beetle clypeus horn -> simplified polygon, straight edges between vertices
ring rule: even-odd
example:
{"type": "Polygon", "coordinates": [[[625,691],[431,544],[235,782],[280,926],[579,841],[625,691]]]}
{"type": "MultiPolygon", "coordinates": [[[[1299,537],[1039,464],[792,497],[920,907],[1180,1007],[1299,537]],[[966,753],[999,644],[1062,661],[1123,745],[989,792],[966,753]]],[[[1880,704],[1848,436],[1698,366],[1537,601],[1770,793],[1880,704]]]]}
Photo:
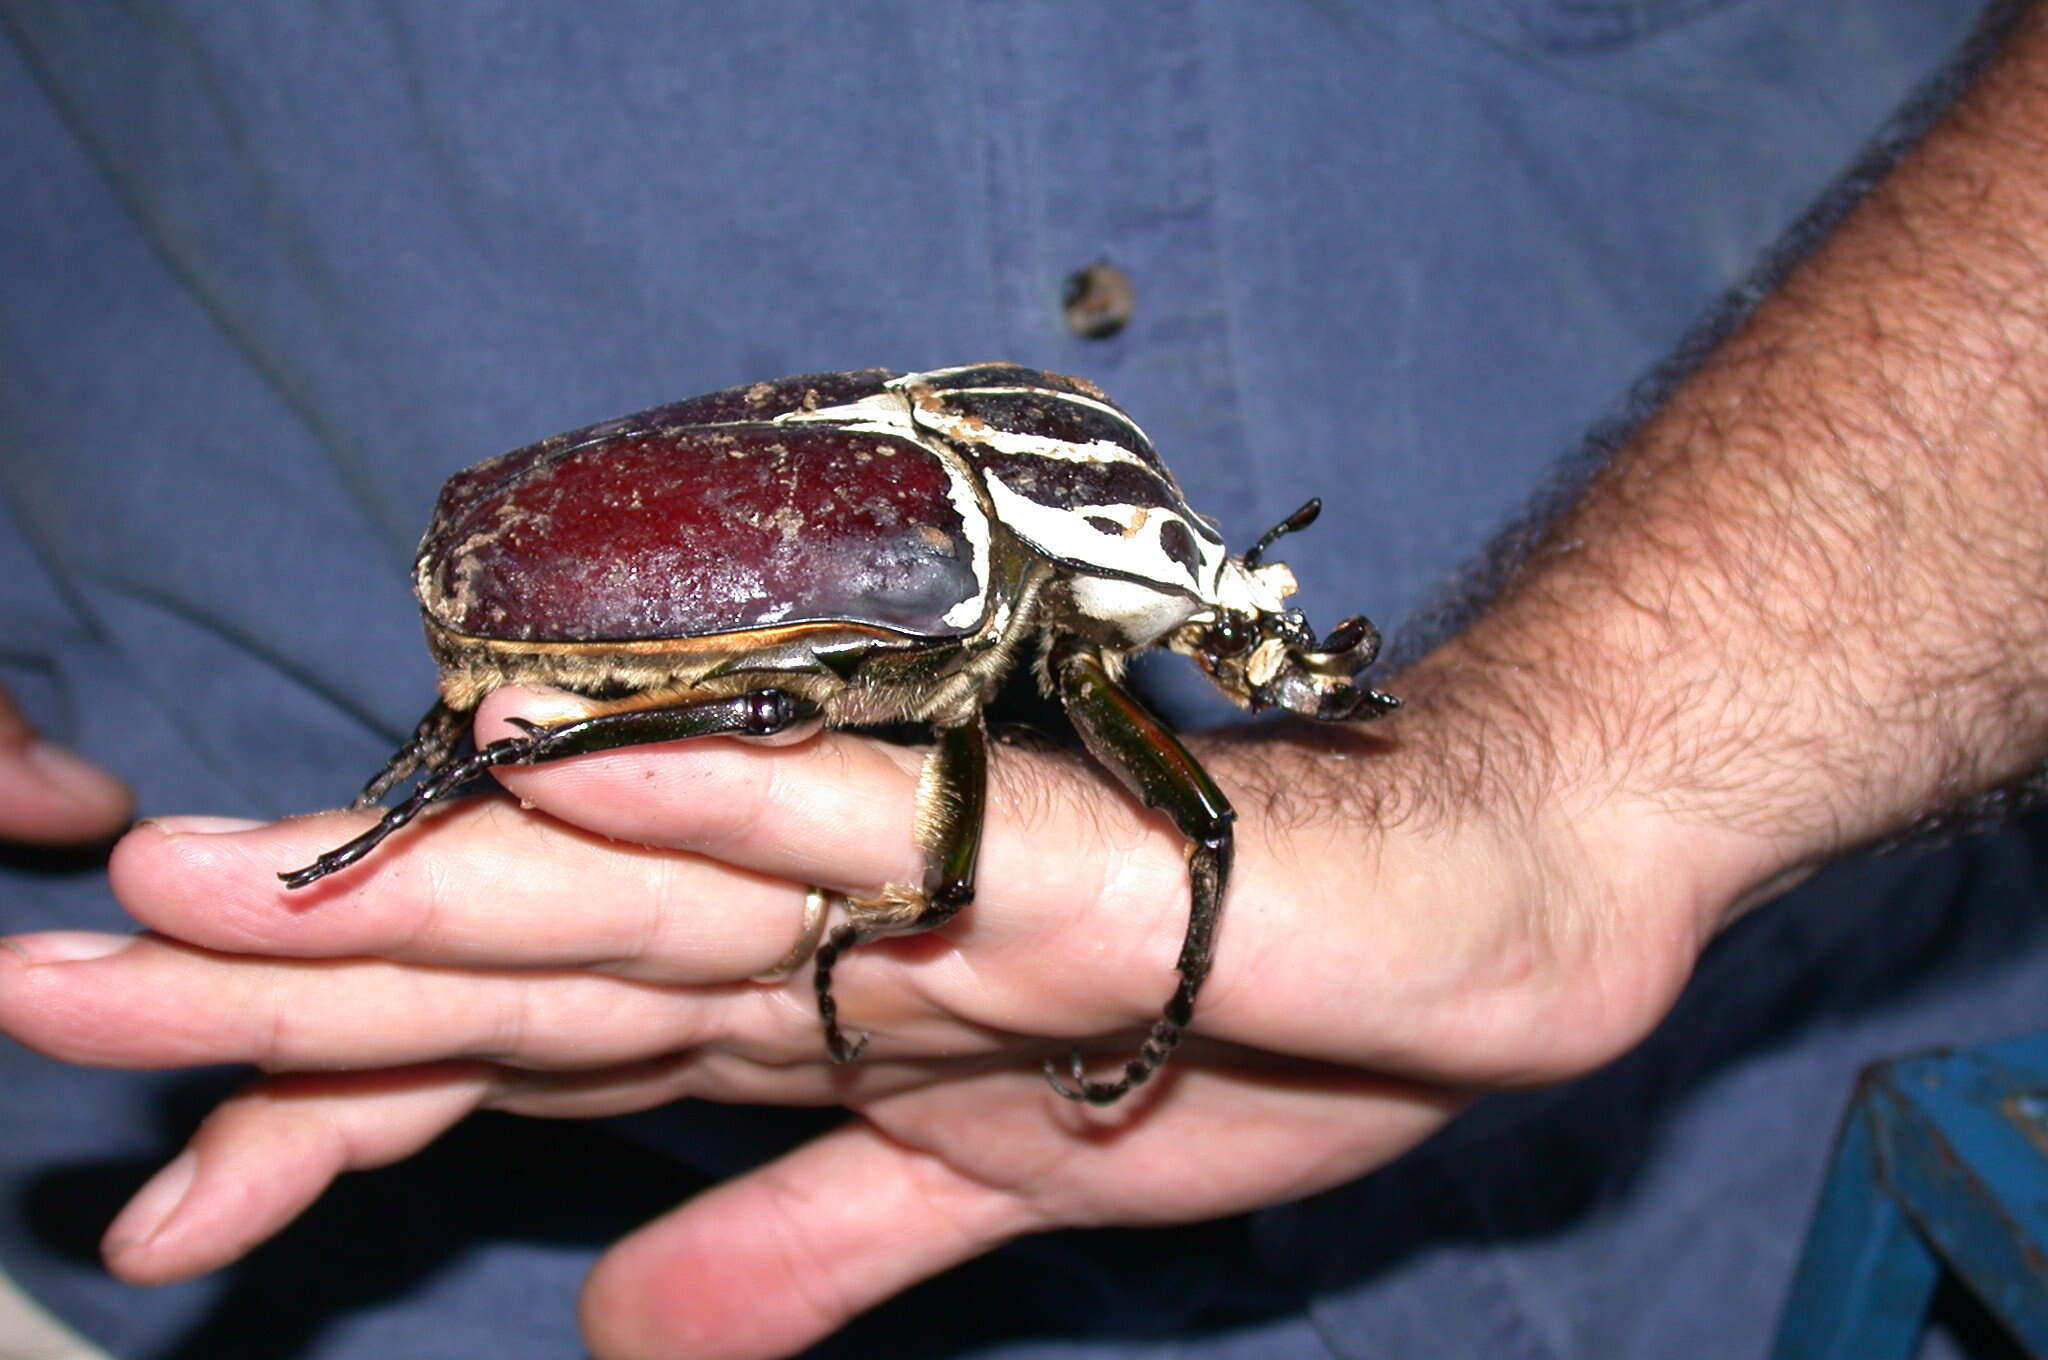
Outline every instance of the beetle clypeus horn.
{"type": "Polygon", "coordinates": [[[1189,655],[1235,703],[1331,721],[1379,716],[1398,702],[1354,681],[1377,653],[1379,634],[1364,618],[1348,619],[1320,641],[1284,600],[1296,586],[1286,566],[1262,560],[1281,535],[1307,527],[1319,508],[1312,500],[1238,558],[1188,505],[1145,434],[1090,382],[1004,363],[902,375],[879,370],[797,376],[718,392],[543,441],[465,469],[447,482],[414,563],[442,697],[354,805],[365,809],[418,773],[420,782],[370,830],[282,879],[298,889],[359,860],[418,814],[491,768],[710,734],[796,741],[817,728],[925,721],[937,734],[919,788],[915,836],[926,865],[922,881],[852,903],[816,953],[815,989],[828,1052],[843,1062],[862,1050],[842,1036],[829,983],[838,959],[862,941],[938,927],[972,900],[988,761],[982,707],[1036,638],[1045,686],[1060,697],[1088,751],[1145,805],[1163,811],[1190,842],[1191,911],[1175,991],[1137,1053],[1111,1081],[1088,1078],[1079,1049],[1047,1078],[1064,1097],[1107,1105],[1147,1079],[1177,1046],[1208,968],[1232,854],[1232,807],[1192,755],[1121,683],[1127,656],[1155,644],[1189,655]],[[457,753],[476,706],[493,689],[512,683],[552,684],[593,700],[593,715],[457,753]]]}

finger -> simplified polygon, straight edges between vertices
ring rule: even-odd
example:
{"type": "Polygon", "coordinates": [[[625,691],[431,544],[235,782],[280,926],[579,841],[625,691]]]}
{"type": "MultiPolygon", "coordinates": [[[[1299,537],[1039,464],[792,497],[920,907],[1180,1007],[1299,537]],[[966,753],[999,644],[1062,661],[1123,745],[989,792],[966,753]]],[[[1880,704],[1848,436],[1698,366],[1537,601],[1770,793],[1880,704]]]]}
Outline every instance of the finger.
{"type": "MultiPolygon", "coordinates": [[[[929,1052],[962,1022],[989,1032],[1078,1035],[1146,1023],[1173,991],[1172,969],[1188,919],[1189,888],[1181,840],[1162,816],[1144,813],[1102,776],[1069,760],[1007,748],[994,760],[973,905],[933,937],[861,949],[834,978],[840,1012],[889,1051],[929,1052]]],[[[915,833],[915,790],[924,754],[845,733],[826,732],[806,742],[767,747],[723,739],[667,743],[499,773],[524,802],[607,837],[670,845],[796,882],[819,882],[869,896],[885,884],[919,884],[925,875],[915,833]]],[[[574,697],[506,690],[486,700],[477,731],[483,741],[511,731],[507,717],[557,723],[576,711],[574,697]]]]}
{"type": "MultiPolygon", "coordinates": [[[[863,897],[888,884],[918,884],[925,871],[915,837],[915,790],[925,753],[845,733],[828,731],[811,740],[772,748],[731,740],[690,741],[635,748],[498,774],[522,799],[553,816],[616,840],[676,847],[793,882],[820,884],[863,897]]],[[[1107,920],[1124,940],[1163,929],[1170,956],[1185,918],[1186,882],[1181,840],[1164,817],[1140,809],[1098,773],[1072,761],[1027,750],[1003,749],[993,761],[974,912],[948,933],[1040,941],[1075,920],[1107,920]],[[1101,910],[1113,886],[1116,911],[1101,910]]],[[[478,736],[485,741],[512,731],[507,717],[559,722],[573,710],[574,697],[506,688],[493,694],[479,711],[478,736]]]]}
{"type": "MultiPolygon", "coordinates": [[[[920,868],[910,830],[920,751],[831,733],[784,746],[724,739],[686,741],[638,747],[541,766],[498,771],[506,786],[555,816],[621,841],[689,850],[795,881],[866,891],[919,877],[920,868]]],[[[506,688],[493,693],[479,710],[476,732],[480,743],[518,734],[508,718],[556,724],[582,712],[580,700],[557,692],[506,688]]]]}
{"type": "Polygon", "coordinates": [[[374,960],[280,961],[218,954],[152,936],[121,937],[67,932],[13,937],[0,953],[0,1028],[46,1055],[81,1064],[147,1068],[241,1061],[273,1070],[317,1070],[408,1065],[461,1056],[541,1068],[596,1068],[707,1044],[729,1043],[764,1061],[809,1061],[818,1049],[815,1015],[795,996],[764,988],[699,993],[580,973],[536,975],[429,969],[374,960]]]}
{"type": "Polygon", "coordinates": [[[46,844],[66,844],[98,840],[116,833],[132,816],[132,796],[125,784],[108,772],[37,736],[5,691],[0,691],[0,839],[46,844]]]}
{"type": "Polygon", "coordinates": [[[490,1085],[488,1069],[478,1064],[445,1064],[408,1070],[264,1079],[229,1099],[205,1121],[185,1150],[133,1197],[105,1233],[101,1250],[113,1272],[134,1284],[161,1284],[195,1275],[230,1263],[293,1220],[342,1172],[386,1165],[413,1154],[475,1108],[490,1085]]]}
{"type": "MultiPolygon", "coordinates": [[[[842,1012],[882,1038],[932,1052],[920,1023],[936,1014],[991,1030],[1075,1036],[1147,1024],[1174,991],[1173,965],[1188,926],[1190,893],[1182,838],[1163,815],[1145,811],[1093,767],[1044,753],[1006,747],[994,758],[974,904],[940,934],[905,946],[864,949],[835,980],[842,1012]]],[[[784,878],[873,891],[883,883],[919,883],[924,873],[915,842],[915,788],[923,753],[828,731],[809,741],[773,748],[726,740],[667,743],[499,773],[524,802],[608,837],[673,845],[784,878]]],[[[507,689],[490,696],[479,715],[478,737],[486,741],[516,731],[507,718],[557,724],[582,711],[573,695],[507,689]]],[[[1280,892],[1261,902],[1265,932],[1285,932],[1294,895],[1280,892]]],[[[1256,1000],[1230,1036],[1253,1042],[1270,1000],[1256,1000]]]]}
{"type": "Polygon", "coordinates": [[[1040,1225],[1023,1200],[959,1175],[938,1158],[895,1142],[864,1121],[856,1121],[752,1173],[707,1192],[620,1242],[601,1259],[585,1287],[580,1311],[586,1338],[601,1360],[679,1360],[683,1357],[766,1357],[793,1354],[901,1289],[1040,1225]]]}
{"type": "Polygon", "coordinates": [[[826,1061],[821,1042],[810,1061],[771,1064],[721,1049],[701,1048],[634,1063],[585,1071],[547,1071],[501,1068],[486,1106],[492,1109],[525,1116],[552,1118],[593,1118],[639,1111],[689,1098],[736,1104],[799,1106],[853,1105],[973,1075],[994,1060],[872,1061],[840,1066],[826,1061]]]}
{"type": "Polygon", "coordinates": [[[109,869],[115,893],[138,920],[167,934],[220,950],[313,958],[365,955],[446,967],[591,969],[658,983],[730,983],[766,971],[787,953],[804,924],[804,891],[792,883],[688,854],[617,843],[520,810],[503,798],[475,799],[419,822],[371,860],[298,892],[286,889],[276,877],[351,837],[369,823],[364,814],[337,813],[267,825],[200,818],[165,818],[142,824],[116,846],[109,869]]]}

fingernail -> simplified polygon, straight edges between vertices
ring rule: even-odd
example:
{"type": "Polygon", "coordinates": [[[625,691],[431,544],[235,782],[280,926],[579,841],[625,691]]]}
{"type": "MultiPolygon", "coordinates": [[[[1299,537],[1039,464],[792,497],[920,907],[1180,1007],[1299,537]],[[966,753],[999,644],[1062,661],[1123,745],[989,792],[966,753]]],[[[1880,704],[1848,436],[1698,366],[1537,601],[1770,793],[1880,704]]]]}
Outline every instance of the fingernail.
{"type": "Polygon", "coordinates": [[[222,816],[180,815],[151,818],[145,824],[153,826],[168,834],[195,834],[208,835],[229,834],[254,829],[266,824],[257,820],[222,816]]]}
{"type": "Polygon", "coordinates": [[[188,1149],[172,1160],[141,1189],[110,1225],[102,1241],[103,1254],[113,1256],[145,1244],[158,1235],[183,1201],[193,1181],[197,1167],[197,1155],[188,1149]]]}
{"type": "Polygon", "coordinates": [[[32,964],[72,963],[104,958],[119,952],[134,942],[136,935],[80,931],[50,931],[14,936],[1,941],[9,950],[32,964]]]}
{"type": "Polygon", "coordinates": [[[593,702],[587,697],[556,688],[536,686],[525,690],[514,712],[530,721],[549,723],[578,720],[590,716],[593,702]]]}

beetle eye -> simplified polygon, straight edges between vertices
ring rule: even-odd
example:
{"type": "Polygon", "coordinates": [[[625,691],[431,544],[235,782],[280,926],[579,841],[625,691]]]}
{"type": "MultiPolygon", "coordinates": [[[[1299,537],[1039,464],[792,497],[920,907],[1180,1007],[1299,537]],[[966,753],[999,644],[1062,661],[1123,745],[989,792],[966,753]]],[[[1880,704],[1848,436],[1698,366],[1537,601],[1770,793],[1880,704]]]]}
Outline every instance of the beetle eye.
{"type": "Polygon", "coordinates": [[[1252,630],[1236,620],[1227,616],[1209,629],[1208,640],[1209,649],[1217,655],[1228,656],[1239,654],[1252,644],[1252,630]]]}

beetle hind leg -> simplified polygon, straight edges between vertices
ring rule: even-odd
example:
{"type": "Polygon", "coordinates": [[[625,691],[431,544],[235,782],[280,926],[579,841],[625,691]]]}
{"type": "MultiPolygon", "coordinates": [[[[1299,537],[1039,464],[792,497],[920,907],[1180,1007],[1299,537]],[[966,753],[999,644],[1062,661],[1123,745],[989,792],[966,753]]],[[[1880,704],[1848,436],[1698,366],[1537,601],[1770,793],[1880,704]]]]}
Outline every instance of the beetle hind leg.
{"type": "Polygon", "coordinates": [[[817,716],[817,705],[780,689],[761,689],[734,696],[704,700],[674,706],[616,712],[549,726],[513,719],[523,735],[495,741],[460,759],[442,758],[404,800],[387,809],[375,826],[304,867],[278,875],[289,889],[302,888],[358,861],[432,805],[450,798],[483,773],[498,767],[531,765],[630,746],[715,735],[770,736],[817,716]]]}
{"type": "Polygon", "coordinates": [[[1055,650],[1051,663],[1063,701],[1089,752],[1146,806],[1165,811],[1189,842],[1190,915],[1177,964],[1180,981],[1138,1050],[1113,1080],[1090,1080],[1078,1045],[1069,1055],[1065,1078],[1053,1060],[1046,1063],[1047,1080],[1060,1095],[1075,1101],[1107,1106],[1144,1082],[1173,1054],[1192,1018],[1196,996],[1210,969],[1215,935],[1233,856],[1233,811],[1218,787],[1175,736],[1112,676],[1099,650],[1071,641],[1055,650]]]}
{"type": "Polygon", "coordinates": [[[856,1059],[868,1044],[867,1034],[849,1043],[838,1022],[838,1008],[830,986],[834,967],[847,951],[871,939],[926,931],[944,924],[971,902],[985,809],[987,757],[985,728],[978,710],[967,722],[938,728],[936,743],[921,769],[916,801],[917,840],[924,857],[924,878],[918,887],[891,885],[876,897],[848,902],[849,920],[834,928],[817,952],[813,986],[827,1050],[834,1063],[856,1059]]]}

